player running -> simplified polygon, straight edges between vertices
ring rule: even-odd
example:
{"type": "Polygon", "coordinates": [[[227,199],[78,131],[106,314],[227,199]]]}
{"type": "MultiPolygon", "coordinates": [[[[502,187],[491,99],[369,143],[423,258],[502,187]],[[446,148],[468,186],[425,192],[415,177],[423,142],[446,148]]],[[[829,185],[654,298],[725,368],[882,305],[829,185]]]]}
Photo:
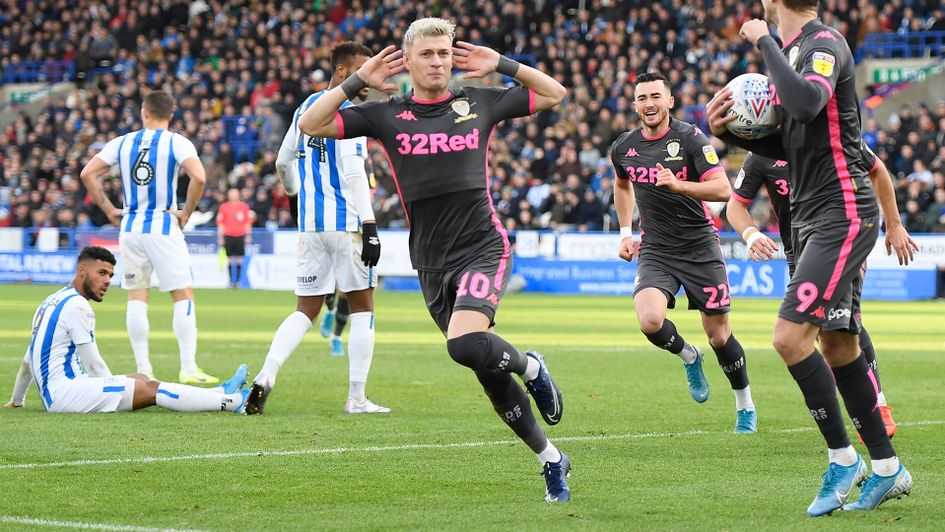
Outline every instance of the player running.
{"type": "MultiPolygon", "coordinates": [[[[298,125],[300,115],[314,103],[325,96],[326,90],[309,96],[298,108],[280,149],[276,165],[278,174],[289,194],[298,194],[299,239],[297,245],[297,309],[279,325],[261,371],[255,377],[246,409],[247,415],[262,414],[268,397],[275,385],[278,372],[312,326],[320,310],[326,295],[334,293],[336,286],[348,294],[351,310],[351,336],[349,348],[349,392],[344,409],[348,414],[387,413],[391,410],[373,403],[365,395],[365,387],[373,357],[375,340],[373,291],[375,282],[374,267],[380,258],[380,247],[365,169],[366,139],[362,137],[341,141],[302,133],[298,125]]],[[[330,57],[332,75],[328,90],[338,86],[361,66],[371,55],[371,51],[360,43],[346,42],[333,46],[330,57]]],[[[362,99],[367,90],[350,95],[362,99]]]]}
{"type": "Polygon", "coordinates": [[[787,161],[791,177],[791,219],[796,266],[776,321],[773,343],[794,377],[827,444],[829,465],[820,491],[808,508],[809,516],[827,515],[838,509],[872,510],[885,501],[911,492],[912,477],[899,460],[889,438],[878,405],[875,378],[858,344],[860,269],[874,245],[879,231],[878,209],[860,149],[861,137],[853,58],[844,36],[817,19],[818,0],[792,0],[784,2],[763,2],[767,20],[777,25],[779,35],[790,36],[782,50],[769,32],[767,21],[754,19],[742,25],[741,35],[761,51],[775,94],[782,125],[778,133],[761,140],[748,141],[727,133],[725,124],[734,118],[723,116],[732,105],[729,88],[717,93],[707,108],[713,134],[766,157],[787,161]],[[837,389],[869,452],[874,473],[867,478],[866,464],[850,443],[837,397],[837,389]],[[846,503],[852,488],[866,479],[858,501],[846,503]],[[813,342],[819,337],[823,356],[813,342]]]}
{"type": "MultiPolygon", "coordinates": [[[[769,260],[777,250],[777,244],[754,226],[748,208],[762,188],[766,189],[773,209],[778,219],[779,229],[790,272],[792,276],[795,268],[795,259],[792,246],[789,194],[790,190],[790,177],[786,161],[771,159],[749,153],[745,160],[736,180],[732,196],[729,200],[726,211],[730,224],[746,241],[750,258],[756,262],[760,259],[769,260]]],[[[908,264],[918,246],[908,235],[900,220],[892,180],[884,164],[863,144],[863,154],[865,165],[871,169],[869,174],[887,221],[885,240],[888,253],[895,249],[901,263],[908,264]]],[[[891,438],[896,432],[897,427],[882,390],[875,353],[871,339],[865,328],[861,326],[859,334],[860,347],[876,379],[880,409],[887,433],[891,438]]],[[[865,264],[861,271],[865,274],[865,264]]]]}
{"type": "Polygon", "coordinates": [[[186,384],[216,384],[219,379],[204,372],[196,364],[197,332],[190,257],[182,230],[201,198],[206,180],[204,168],[191,141],[176,133],[167,130],[174,108],[174,100],[164,91],[152,91],[143,100],[141,112],[143,128],[111,140],[82,170],[80,177],[94,203],[105,212],[111,222],[120,226],[119,247],[123,264],[122,287],[128,290],[126,324],[138,372],[153,378],[153,370],[149,356],[148,302],[152,272],[157,274],[161,292],[170,292],[173,303],[173,331],[178,341],[180,356],[179,381],[186,384]],[[100,180],[116,164],[119,170],[124,196],[124,209],[116,208],[104,193],[100,180]],[[176,204],[178,176],[181,167],[190,179],[183,209],[179,211],[176,204]]]}
{"type": "Polygon", "coordinates": [[[473,370],[498,414],[538,456],[546,482],[546,500],[566,502],[571,495],[565,479],[571,467],[568,458],[551,444],[533,416],[527,395],[511,375],[520,375],[547,423],[558,424],[562,411],[561,395],[551,378],[540,354],[533,352],[524,354],[493,332],[495,314],[511,273],[509,241],[487,194],[488,144],[495,125],[506,119],[529,115],[559,105],[567,91],[549,76],[504,57],[493,50],[459,41],[453,46],[454,26],[444,19],[426,18],[414,21],[405,33],[402,51],[391,45],[367,61],[355,74],[317,100],[299,119],[299,128],[307,134],[332,138],[372,137],[380,141],[388,153],[397,184],[411,226],[409,244],[412,265],[418,270],[422,291],[430,314],[447,339],[448,354],[457,362],[473,370]],[[393,90],[397,87],[384,81],[405,69],[410,72],[413,94],[341,108],[345,101],[369,86],[379,90],[393,90]],[[465,79],[480,78],[495,72],[514,78],[523,84],[508,89],[467,87],[448,89],[452,67],[467,71],[465,79]]]}
{"type": "Polygon", "coordinates": [[[620,257],[628,261],[639,257],[638,273],[634,293],[634,303],[641,330],[651,343],[683,359],[690,394],[696,402],[703,403],[709,398],[709,386],[702,369],[702,355],[698,347],[686,342],[666,316],[668,308],[675,308],[675,296],[681,285],[687,293],[690,308],[701,312],[703,328],[736,397],[736,434],[757,432],[757,416],[751,395],[744,350],[733,334],[729,323],[730,295],[727,274],[717,232],[708,216],[704,201],[724,201],[731,195],[731,187],[715,151],[704,134],[694,125],[670,118],[670,110],[674,104],[669,84],[661,73],[645,73],[636,78],[633,105],[644,123],[639,128],[623,133],[612,145],[611,158],[618,178],[614,198],[621,229],[620,257]],[[640,208],[641,239],[639,245],[633,238],[631,224],[635,204],[640,208]]]}
{"type": "Polygon", "coordinates": [[[106,248],[91,246],[83,249],[78,256],[75,276],[70,284],[47,297],[34,314],[31,339],[14,386],[13,396],[6,408],[24,407],[26,391],[34,380],[44,408],[50,412],[73,413],[111,412],[136,410],[155,405],[174,411],[187,412],[222,411],[241,413],[249,389],[240,390],[246,381],[247,367],[243,364],[231,379],[213,390],[174,383],[158,382],[141,373],[124,376],[113,376],[99,352],[95,339],[95,315],[88,301],[102,302],[114,273],[115,257],[106,248]]]}

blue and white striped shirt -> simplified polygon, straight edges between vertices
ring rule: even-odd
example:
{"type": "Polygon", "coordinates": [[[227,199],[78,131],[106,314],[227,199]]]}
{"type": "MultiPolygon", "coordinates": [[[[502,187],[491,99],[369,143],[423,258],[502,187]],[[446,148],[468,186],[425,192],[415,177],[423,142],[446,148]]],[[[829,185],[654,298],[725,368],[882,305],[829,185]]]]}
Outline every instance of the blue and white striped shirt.
{"type": "MultiPolygon", "coordinates": [[[[293,158],[292,171],[297,172],[300,183],[298,207],[299,232],[315,232],[338,231],[355,232],[359,230],[359,219],[352,192],[344,177],[342,161],[347,156],[367,157],[367,137],[340,140],[307,136],[298,129],[299,118],[325,91],[320,91],[309,96],[297,109],[280,149],[280,158],[293,158]]],[[[345,102],[342,107],[350,106],[351,102],[345,102]]]]}
{"type": "Polygon", "coordinates": [[[75,379],[77,375],[85,375],[84,371],[76,353],[76,346],[94,342],[95,316],[87,300],[70,286],[61,289],[46,298],[34,314],[31,338],[27,354],[32,375],[44,404],[48,410],[53,401],[49,391],[49,383],[58,379],[75,379]]]}
{"type": "Polygon", "coordinates": [[[144,233],[169,235],[178,225],[177,218],[170,213],[177,210],[176,201],[178,176],[181,163],[198,155],[195,147],[189,140],[178,134],[163,130],[142,129],[110,140],[97,156],[109,165],[118,165],[123,189],[124,205],[121,227],[122,232],[144,233]]]}

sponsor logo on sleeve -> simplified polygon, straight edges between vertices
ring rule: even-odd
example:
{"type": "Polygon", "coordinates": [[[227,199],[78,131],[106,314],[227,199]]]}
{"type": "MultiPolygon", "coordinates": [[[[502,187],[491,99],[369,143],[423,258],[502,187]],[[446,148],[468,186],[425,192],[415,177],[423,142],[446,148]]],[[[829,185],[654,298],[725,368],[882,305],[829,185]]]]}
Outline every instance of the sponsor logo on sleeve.
{"type": "Polygon", "coordinates": [[[708,163],[714,165],[719,163],[719,159],[714,147],[710,145],[702,146],[702,148],[705,158],[708,163]]]}
{"type": "Polygon", "coordinates": [[[738,174],[735,181],[734,186],[735,189],[739,189],[742,185],[745,177],[745,173],[744,169],[741,169],[738,174]]]}
{"type": "Polygon", "coordinates": [[[822,52],[815,52],[812,57],[813,68],[814,72],[828,77],[832,75],[836,61],[835,57],[830,54],[822,52]]]}

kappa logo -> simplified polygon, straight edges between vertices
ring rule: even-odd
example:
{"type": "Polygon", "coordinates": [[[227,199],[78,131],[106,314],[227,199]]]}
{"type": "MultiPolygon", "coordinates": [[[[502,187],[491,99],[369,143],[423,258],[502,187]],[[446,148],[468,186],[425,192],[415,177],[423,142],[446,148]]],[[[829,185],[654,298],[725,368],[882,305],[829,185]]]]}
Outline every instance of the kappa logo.
{"type": "Polygon", "coordinates": [[[639,156],[639,154],[635,148],[630,148],[626,154],[625,153],[625,157],[635,157],[639,156]]]}
{"type": "Polygon", "coordinates": [[[818,306],[814,311],[810,312],[810,315],[821,319],[826,319],[826,314],[823,306],[818,306]]]}
{"type": "Polygon", "coordinates": [[[783,160],[777,160],[773,163],[773,167],[778,168],[782,168],[787,166],[787,161],[783,160]]]}
{"type": "Polygon", "coordinates": [[[831,40],[836,41],[837,40],[833,33],[827,30],[824,30],[817,33],[814,37],[814,39],[820,39],[831,40]]]}
{"type": "Polygon", "coordinates": [[[394,117],[406,121],[416,121],[418,120],[410,110],[406,110],[394,117]]]}

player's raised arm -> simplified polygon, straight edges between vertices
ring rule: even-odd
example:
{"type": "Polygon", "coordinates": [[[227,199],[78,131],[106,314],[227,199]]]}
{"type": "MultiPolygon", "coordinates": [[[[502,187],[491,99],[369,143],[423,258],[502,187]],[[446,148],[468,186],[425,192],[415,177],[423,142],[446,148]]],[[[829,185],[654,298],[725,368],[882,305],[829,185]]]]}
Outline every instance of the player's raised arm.
{"type": "Polygon", "coordinates": [[[802,73],[796,72],[782,52],[779,43],[770,35],[767,22],[754,18],[744,23],[740,31],[741,36],[757,47],[762,54],[769,76],[777,89],[781,105],[785,111],[802,123],[810,122],[820,113],[832,95],[835,87],[833,76],[835,63],[840,55],[829,47],[829,40],[824,40],[824,50],[814,52],[804,59],[805,65],[802,73]]]}
{"type": "Polygon", "coordinates": [[[885,244],[888,256],[895,251],[900,265],[907,265],[914,260],[914,253],[919,250],[917,243],[911,238],[900,219],[894,187],[891,177],[885,165],[866,145],[862,144],[864,159],[870,169],[869,175],[886,223],[885,236],[885,244]]]}
{"type": "Polygon", "coordinates": [[[339,126],[336,116],[342,104],[347,100],[354,99],[365,86],[381,91],[389,91],[398,89],[395,85],[385,82],[388,78],[404,70],[403,52],[392,44],[365,62],[357,71],[338,86],[327,91],[314,102],[299,118],[298,129],[309,136],[329,138],[345,138],[343,126],[339,126]]]}
{"type": "Polygon", "coordinates": [[[535,93],[534,112],[549,109],[561,103],[567,94],[566,88],[553,78],[542,72],[501,55],[496,51],[488,47],[478,46],[462,41],[457,41],[453,51],[453,65],[460,69],[468,71],[462,79],[480,78],[495,72],[514,78],[535,93]]]}

